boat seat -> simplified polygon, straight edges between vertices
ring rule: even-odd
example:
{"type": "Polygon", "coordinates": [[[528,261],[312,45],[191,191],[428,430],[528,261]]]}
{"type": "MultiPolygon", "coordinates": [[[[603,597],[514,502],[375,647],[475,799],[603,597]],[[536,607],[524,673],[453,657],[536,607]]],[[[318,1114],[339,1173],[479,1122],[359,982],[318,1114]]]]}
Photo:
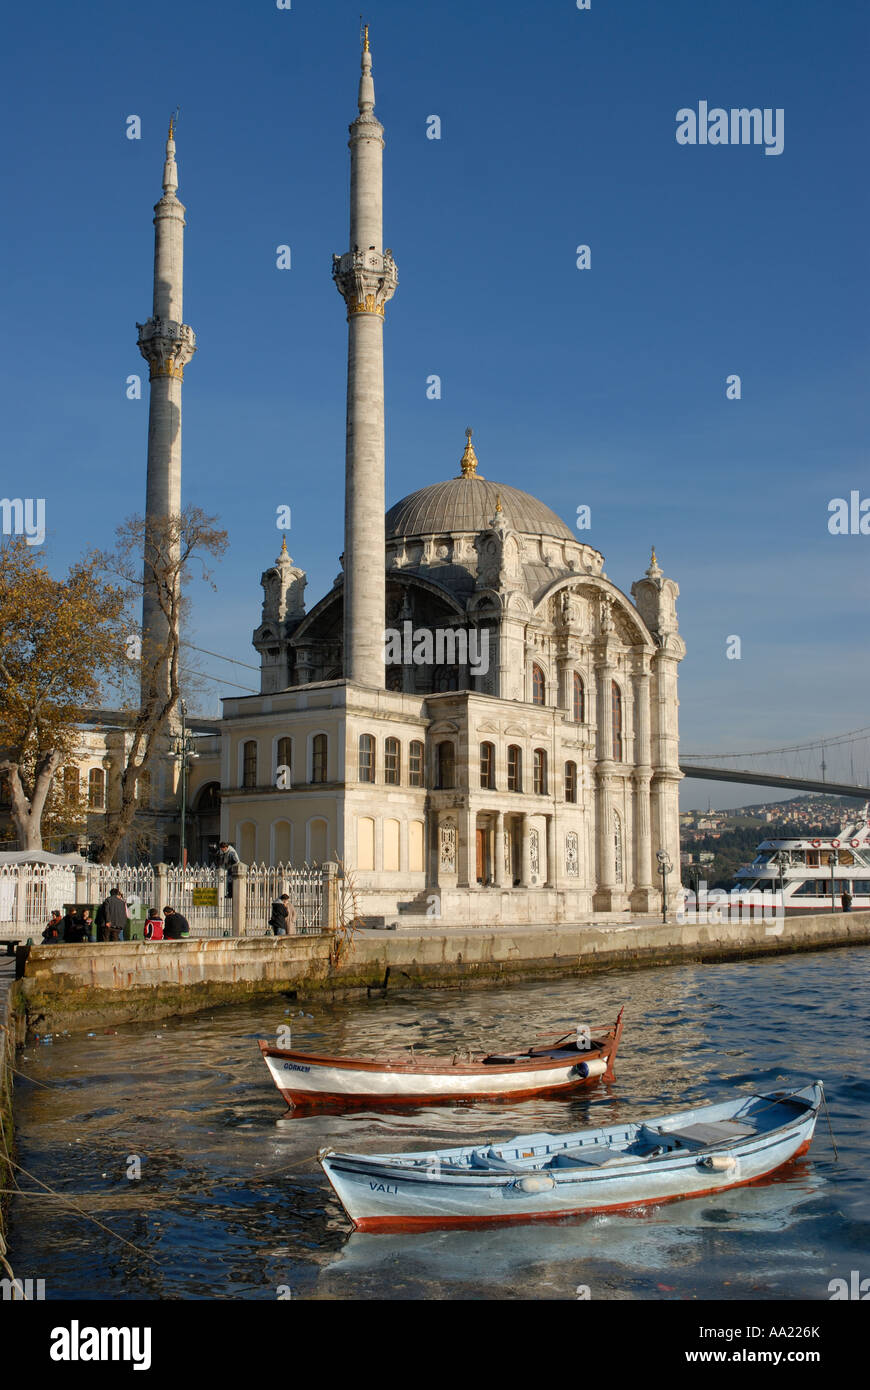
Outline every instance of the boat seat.
{"type": "Polygon", "coordinates": [[[646,1126],[642,1128],[656,1135],[660,1139],[673,1140],[685,1147],[692,1148],[705,1147],[731,1140],[739,1140],[757,1132],[754,1124],[731,1120],[697,1122],[678,1129],[669,1130],[660,1128],[656,1129],[646,1126]]]}
{"type": "Polygon", "coordinates": [[[469,1161],[470,1167],[480,1171],[501,1172],[512,1173],[526,1171],[517,1169],[515,1163],[510,1162],[498,1156],[491,1149],[485,1152],[478,1150],[472,1151],[469,1161]]]}
{"type": "Polygon", "coordinates": [[[595,1167],[618,1163],[633,1162],[637,1161],[637,1155],[630,1155],[601,1146],[591,1146],[586,1152],[581,1149],[555,1154],[546,1166],[550,1168],[570,1168],[595,1167]]]}

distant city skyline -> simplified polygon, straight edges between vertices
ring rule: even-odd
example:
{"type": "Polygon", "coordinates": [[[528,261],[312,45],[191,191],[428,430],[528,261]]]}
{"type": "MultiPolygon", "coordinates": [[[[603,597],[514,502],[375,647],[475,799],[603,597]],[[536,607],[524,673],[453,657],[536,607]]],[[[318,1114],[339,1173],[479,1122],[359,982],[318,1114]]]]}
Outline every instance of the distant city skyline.
{"type": "MultiPolygon", "coordinates": [[[[626,593],[646,569],[653,542],[664,571],[681,585],[678,614],[688,653],[680,672],[681,749],[712,752],[799,743],[867,725],[867,537],[856,527],[831,533],[831,502],[870,494],[866,465],[867,192],[861,169],[868,119],[854,56],[867,43],[868,17],[856,6],[821,11],[806,0],[768,15],[747,4],[707,12],[691,4],[576,7],[446,3],[433,15],[384,0],[370,20],[379,115],[385,124],[385,233],[401,268],[386,347],[387,502],[458,473],[466,426],[471,425],[482,475],[537,495],[571,526],[584,506],[592,524],[577,536],[604,552],[606,574],[626,593]],[[782,150],[678,143],[678,112],[712,106],[784,111],[782,150]]],[[[10,15],[6,87],[18,134],[6,153],[18,216],[6,222],[7,308],[17,336],[4,376],[7,453],[2,496],[45,500],[45,556],[56,571],[92,544],[108,548],[117,521],[144,508],[148,372],[136,348],[136,325],[150,314],[153,228],[168,117],[178,106],[179,197],[186,207],[185,311],[199,348],[185,375],[183,498],[219,515],[232,545],[216,574],[217,594],[193,587],[192,643],[256,667],[250,636],[260,619],[260,573],[276,559],[284,534],[295,562],[307,571],[309,607],[331,588],[343,543],[345,314],[329,273],[347,232],[347,131],[358,64],[358,13],[349,5],[229,13],[196,0],[172,13],[172,44],[134,10],[107,4],[10,15]],[[128,399],[126,382],[141,375],[142,399],[128,399]],[[275,526],[279,507],[291,509],[290,530],[275,526]],[[127,139],[129,117],[139,117],[141,139],[127,139]]],[[[685,780],[682,806],[745,806],[748,787],[685,780]]],[[[202,655],[214,697],[258,688],[257,672],[202,655]]]]}

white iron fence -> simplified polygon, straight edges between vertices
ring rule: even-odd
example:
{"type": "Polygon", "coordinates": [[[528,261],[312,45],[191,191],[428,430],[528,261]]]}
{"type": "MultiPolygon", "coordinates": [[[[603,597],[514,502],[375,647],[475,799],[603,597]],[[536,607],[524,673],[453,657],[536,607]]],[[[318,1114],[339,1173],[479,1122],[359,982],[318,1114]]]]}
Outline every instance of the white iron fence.
{"type": "Polygon", "coordinates": [[[141,920],[152,907],[161,915],[163,907],[171,904],[187,918],[193,937],[221,937],[234,935],[238,925],[246,936],[268,936],[272,902],[286,892],[296,910],[296,931],[305,935],[329,930],[325,891],[326,869],[320,865],[254,865],[246,867],[241,876],[230,881],[223,870],[210,865],[169,866],[133,865],[104,865],[62,866],[18,864],[0,866],[0,940],[39,939],[52,911],[70,903],[98,905],[118,886],[133,918],[141,920]],[[234,913],[234,895],[243,895],[234,913]]]}

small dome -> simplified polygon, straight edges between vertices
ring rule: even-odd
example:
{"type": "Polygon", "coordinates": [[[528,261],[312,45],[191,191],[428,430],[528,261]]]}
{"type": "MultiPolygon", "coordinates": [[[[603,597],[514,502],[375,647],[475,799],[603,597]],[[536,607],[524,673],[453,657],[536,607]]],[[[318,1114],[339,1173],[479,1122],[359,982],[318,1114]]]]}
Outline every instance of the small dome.
{"type": "Polygon", "coordinates": [[[458,477],[422,488],[397,502],[386,514],[386,538],[393,539],[435,535],[447,532],[478,532],[488,529],[499,508],[506,525],[521,534],[571,540],[578,539],[569,527],[545,504],[524,491],[482,478],[477,473],[478,461],[471,442],[471,432],[469,428],[465,452],[461,461],[462,474],[458,477]]]}

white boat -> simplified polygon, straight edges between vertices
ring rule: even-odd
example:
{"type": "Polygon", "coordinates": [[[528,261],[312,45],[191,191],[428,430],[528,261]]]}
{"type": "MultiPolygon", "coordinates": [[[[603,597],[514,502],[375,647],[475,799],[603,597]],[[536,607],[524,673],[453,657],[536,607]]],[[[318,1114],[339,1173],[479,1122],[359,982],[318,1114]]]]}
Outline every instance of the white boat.
{"type": "Polygon", "coordinates": [[[547,1043],[518,1050],[482,1054],[461,1048],[446,1056],[412,1052],[397,1056],[354,1057],[312,1054],[274,1047],[266,1041],[259,1041],[260,1052],[279,1091],[290,1107],[401,1105],[476,1099],[521,1099],[544,1093],[564,1091],[613,1078],[613,1067],[623,1028],[623,1009],[613,1025],[596,1028],[576,1024],[569,1034],[551,1035],[547,1043]]]}
{"type": "Polygon", "coordinates": [[[764,1178],[809,1148],[823,1094],[821,1081],[796,1090],[747,1095],[639,1123],[624,1123],[562,1135],[543,1133],[519,1136],[497,1144],[393,1154],[346,1154],[323,1148],[317,1157],[354,1226],[361,1231],[383,1232],[514,1223],[641,1207],[719,1192],[764,1178]]]}
{"type": "Polygon", "coordinates": [[[782,893],[782,906],[787,914],[832,911],[840,911],[843,892],[852,894],[851,910],[870,909],[870,802],[854,819],[846,822],[835,837],[780,838],[763,840],[759,845],[753,863],[740,869],[735,876],[735,893],[739,902],[756,905],[775,900],[778,906],[782,893]]]}

